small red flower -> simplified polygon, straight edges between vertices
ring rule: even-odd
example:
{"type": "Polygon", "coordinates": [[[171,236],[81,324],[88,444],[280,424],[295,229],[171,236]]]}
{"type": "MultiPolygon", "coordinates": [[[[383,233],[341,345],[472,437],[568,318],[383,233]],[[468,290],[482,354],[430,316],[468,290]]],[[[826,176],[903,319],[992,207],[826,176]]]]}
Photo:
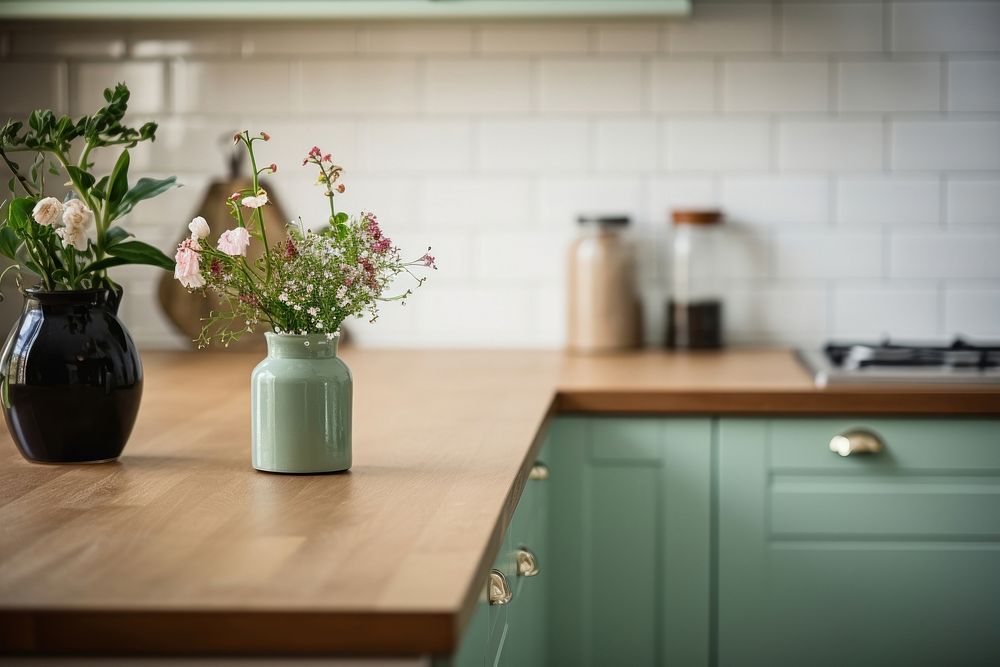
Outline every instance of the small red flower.
{"type": "Polygon", "coordinates": [[[291,260],[298,256],[298,252],[295,245],[291,239],[287,239],[286,242],[284,254],[286,260],[291,260]]]}
{"type": "Polygon", "coordinates": [[[340,184],[336,186],[336,188],[339,193],[344,193],[346,189],[343,183],[340,184]]]}
{"type": "Polygon", "coordinates": [[[267,133],[263,131],[260,132],[260,137],[265,141],[269,141],[271,136],[267,133]]]}
{"type": "Polygon", "coordinates": [[[277,172],[278,168],[276,164],[272,163],[273,164],[270,164],[268,168],[272,174],[277,172]]]}
{"type": "Polygon", "coordinates": [[[211,275],[216,278],[221,277],[223,269],[221,261],[217,259],[213,259],[210,266],[211,275]]]}
{"type": "Polygon", "coordinates": [[[232,201],[238,201],[241,199],[241,195],[239,192],[235,192],[230,195],[229,200],[232,201]]]}
{"type": "Polygon", "coordinates": [[[332,158],[331,154],[328,153],[323,156],[322,160],[329,163],[332,162],[332,158]]]}

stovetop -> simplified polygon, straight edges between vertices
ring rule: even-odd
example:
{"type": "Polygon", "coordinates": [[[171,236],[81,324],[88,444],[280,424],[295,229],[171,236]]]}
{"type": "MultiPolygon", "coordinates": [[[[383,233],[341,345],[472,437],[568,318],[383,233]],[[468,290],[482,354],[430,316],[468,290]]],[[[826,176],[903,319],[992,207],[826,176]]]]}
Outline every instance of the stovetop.
{"type": "Polygon", "coordinates": [[[1000,343],[971,343],[957,337],[950,345],[896,343],[888,340],[877,343],[829,343],[821,350],[799,351],[800,358],[813,374],[817,386],[845,383],[1000,383],[1000,343]]]}

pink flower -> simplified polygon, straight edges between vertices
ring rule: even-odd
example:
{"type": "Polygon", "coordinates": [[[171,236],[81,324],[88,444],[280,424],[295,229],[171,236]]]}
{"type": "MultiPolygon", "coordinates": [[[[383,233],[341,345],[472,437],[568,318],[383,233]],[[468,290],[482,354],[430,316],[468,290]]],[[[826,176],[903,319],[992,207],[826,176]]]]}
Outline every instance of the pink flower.
{"type": "Polygon", "coordinates": [[[424,266],[436,268],[436,263],[435,257],[429,254],[430,253],[425,253],[418,261],[422,262],[424,266]]]}
{"type": "Polygon", "coordinates": [[[270,172],[272,174],[277,172],[278,168],[276,164],[277,163],[271,163],[268,168],[270,172]]]}
{"type": "Polygon", "coordinates": [[[267,133],[263,131],[260,132],[260,137],[265,141],[269,141],[271,136],[267,133]]]}
{"type": "Polygon", "coordinates": [[[204,286],[205,282],[200,270],[200,247],[196,238],[188,238],[180,243],[175,258],[175,278],[180,281],[183,286],[190,289],[196,289],[204,286]]]}
{"type": "Polygon", "coordinates": [[[286,260],[290,260],[295,259],[298,255],[298,251],[294,243],[291,239],[287,239],[285,247],[284,254],[286,260]]]}
{"type": "Polygon", "coordinates": [[[223,232],[220,236],[217,247],[220,251],[232,256],[245,256],[250,242],[250,238],[248,230],[244,227],[239,227],[223,232]]]}
{"type": "Polygon", "coordinates": [[[340,193],[344,193],[346,189],[344,184],[340,183],[342,184],[340,184],[336,186],[336,190],[340,193]]]}
{"type": "Polygon", "coordinates": [[[391,248],[391,240],[387,237],[383,237],[383,238],[375,242],[372,247],[373,251],[377,253],[383,253],[387,251],[391,248]]]}

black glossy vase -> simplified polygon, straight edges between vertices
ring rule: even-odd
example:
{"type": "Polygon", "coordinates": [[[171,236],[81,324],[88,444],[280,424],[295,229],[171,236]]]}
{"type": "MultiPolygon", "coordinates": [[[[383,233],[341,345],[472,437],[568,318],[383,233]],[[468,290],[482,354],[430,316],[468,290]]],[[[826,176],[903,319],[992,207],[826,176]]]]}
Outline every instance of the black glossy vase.
{"type": "Polygon", "coordinates": [[[23,311],[5,343],[0,362],[3,413],[12,438],[26,460],[41,463],[92,463],[112,461],[121,454],[133,427],[141,400],[143,375],[140,359],[132,338],[117,316],[122,292],[104,289],[56,292],[46,292],[33,288],[25,290],[23,311]]]}

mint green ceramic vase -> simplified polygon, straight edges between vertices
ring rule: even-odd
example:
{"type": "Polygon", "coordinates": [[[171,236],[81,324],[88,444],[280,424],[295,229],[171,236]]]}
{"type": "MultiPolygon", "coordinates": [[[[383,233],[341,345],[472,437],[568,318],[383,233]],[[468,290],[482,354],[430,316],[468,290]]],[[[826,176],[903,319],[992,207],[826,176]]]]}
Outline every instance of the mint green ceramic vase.
{"type": "Polygon", "coordinates": [[[349,369],[337,355],[339,336],[329,339],[324,335],[299,335],[277,334],[268,332],[266,336],[267,356],[254,370],[251,377],[252,411],[252,464],[258,470],[279,473],[325,473],[349,470],[352,462],[351,431],[353,382],[349,369]]]}

